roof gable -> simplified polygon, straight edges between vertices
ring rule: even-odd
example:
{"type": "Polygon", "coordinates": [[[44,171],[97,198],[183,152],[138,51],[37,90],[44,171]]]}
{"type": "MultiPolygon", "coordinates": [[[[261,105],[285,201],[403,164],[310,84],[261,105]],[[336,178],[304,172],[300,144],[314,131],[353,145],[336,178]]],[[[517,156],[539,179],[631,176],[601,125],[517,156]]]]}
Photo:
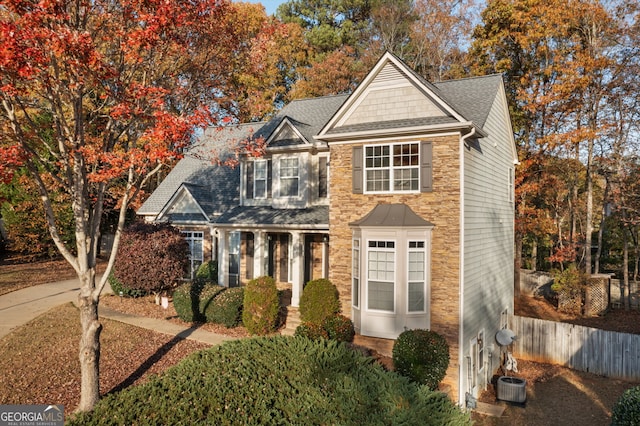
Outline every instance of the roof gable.
{"type": "Polygon", "coordinates": [[[416,84],[393,62],[386,62],[353,103],[351,107],[342,112],[341,116],[334,126],[338,127],[385,121],[409,120],[427,117],[443,117],[452,116],[451,112],[446,111],[440,102],[416,84]]]}
{"type": "Polygon", "coordinates": [[[294,125],[289,117],[285,117],[267,141],[267,146],[270,148],[276,148],[297,147],[309,145],[309,142],[294,125]]]}
{"type": "Polygon", "coordinates": [[[164,220],[165,218],[173,221],[186,218],[190,220],[207,221],[208,219],[206,214],[198,202],[191,190],[190,185],[184,183],[165,206],[158,216],[158,220],[164,220]]]}
{"type": "Polygon", "coordinates": [[[318,134],[317,139],[328,141],[389,134],[406,134],[425,131],[460,130],[466,133],[474,128],[478,137],[486,137],[483,127],[502,83],[500,75],[456,80],[432,84],[412,70],[396,56],[387,51],[362,82],[318,134]]]}

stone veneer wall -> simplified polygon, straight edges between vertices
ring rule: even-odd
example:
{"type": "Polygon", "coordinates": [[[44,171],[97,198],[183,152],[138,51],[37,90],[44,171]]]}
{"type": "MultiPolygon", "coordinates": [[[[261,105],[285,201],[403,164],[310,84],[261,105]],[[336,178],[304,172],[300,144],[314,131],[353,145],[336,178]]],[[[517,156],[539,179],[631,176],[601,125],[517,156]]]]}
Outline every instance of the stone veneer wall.
{"type": "Polygon", "coordinates": [[[404,203],[422,218],[435,224],[432,236],[431,263],[430,328],[446,337],[450,348],[451,361],[443,385],[450,387],[450,395],[456,400],[458,395],[459,349],[460,302],[459,295],[460,265],[460,215],[459,136],[429,137],[433,142],[433,192],[417,194],[374,195],[370,194],[353,194],[351,166],[352,148],[355,144],[331,145],[330,202],[330,231],[329,278],[339,289],[343,314],[351,316],[351,257],[352,231],[348,224],[364,216],[380,203],[404,203]]]}

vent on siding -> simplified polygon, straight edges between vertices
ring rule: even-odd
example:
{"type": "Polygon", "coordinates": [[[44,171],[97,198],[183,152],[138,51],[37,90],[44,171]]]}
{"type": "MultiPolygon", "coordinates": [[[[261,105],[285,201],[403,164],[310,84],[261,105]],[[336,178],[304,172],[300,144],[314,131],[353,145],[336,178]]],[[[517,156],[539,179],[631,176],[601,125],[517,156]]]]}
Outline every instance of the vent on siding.
{"type": "Polygon", "coordinates": [[[390,82],[398,80],[402,80],[406,78],[406,75],[392,63],[387,63],[383,68],[378,74],[375,79],[375,83],[382,82],[390,82]]]}

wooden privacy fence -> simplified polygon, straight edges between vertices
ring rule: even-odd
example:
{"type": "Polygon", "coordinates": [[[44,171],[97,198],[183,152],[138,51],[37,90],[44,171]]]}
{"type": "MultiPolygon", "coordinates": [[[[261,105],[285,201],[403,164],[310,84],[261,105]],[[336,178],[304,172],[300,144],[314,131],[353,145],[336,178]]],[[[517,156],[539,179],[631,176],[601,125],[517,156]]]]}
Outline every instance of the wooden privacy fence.
{"type": "Polygon", "coordinates": [[[509,322],[511,330],[516,334],[517,338],[510,349],[515,357],[519,359],[562,365],[576,370],[588,372],[608,377],[640,382],[640,335],[614,332],[571,324],[517,316],[512,315],[509,322]]]}

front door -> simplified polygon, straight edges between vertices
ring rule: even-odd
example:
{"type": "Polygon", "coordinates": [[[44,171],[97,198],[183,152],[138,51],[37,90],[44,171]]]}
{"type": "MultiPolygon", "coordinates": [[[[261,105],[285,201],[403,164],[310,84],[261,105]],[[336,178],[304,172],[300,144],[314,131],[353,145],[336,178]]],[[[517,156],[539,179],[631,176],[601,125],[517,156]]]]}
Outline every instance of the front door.
{"type": "Polygon", "coordinates": [[[273,233],[268,235],[268,275],[272,277],[279,282],[289,282],[289,233],[273,233]]]}

